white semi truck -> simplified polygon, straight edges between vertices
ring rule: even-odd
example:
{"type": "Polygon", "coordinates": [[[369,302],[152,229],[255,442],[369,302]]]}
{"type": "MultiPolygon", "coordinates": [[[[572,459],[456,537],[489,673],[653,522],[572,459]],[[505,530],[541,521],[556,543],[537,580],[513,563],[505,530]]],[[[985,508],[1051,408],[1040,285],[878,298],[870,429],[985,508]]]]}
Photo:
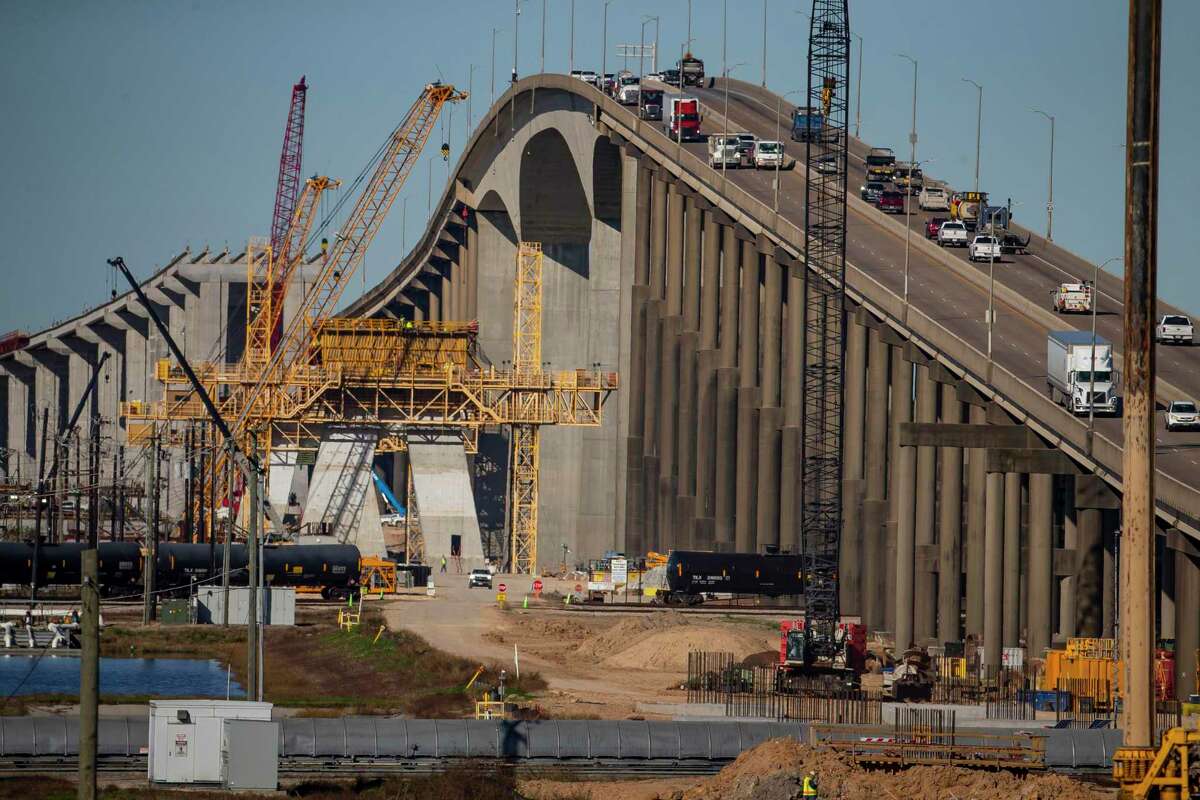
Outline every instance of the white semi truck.
{"type": "Polygon", "coordinates": [[[1089,413],[1121,415],[1121,399],[1117,391],[1116,375],[1113,370],[1113,348],[1110,342],[1097,334],[1093,348],[1092,334],[1085,331],[1050,331],[1047,340],[1047,382],[1052,399],[1075,415],[1085,415],[1089,413]]]}

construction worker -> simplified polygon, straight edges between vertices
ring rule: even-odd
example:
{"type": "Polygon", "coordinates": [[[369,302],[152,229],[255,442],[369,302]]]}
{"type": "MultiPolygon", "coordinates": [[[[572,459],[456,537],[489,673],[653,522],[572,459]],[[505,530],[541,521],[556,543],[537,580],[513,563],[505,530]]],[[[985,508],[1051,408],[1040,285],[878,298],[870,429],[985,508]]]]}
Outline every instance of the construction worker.
{"type": "Polygon", "coordinates": [[[447,561],[445,556],[443,555],[440,561],[440,573],[447,573],[447,561]]]}
{"type": "Polygon", "coordinates": [[[803,777],[802,792],[801,796],[807,800],[817,800],[818,796],[818,781],[814,772],[810,771],[803,777]]]}

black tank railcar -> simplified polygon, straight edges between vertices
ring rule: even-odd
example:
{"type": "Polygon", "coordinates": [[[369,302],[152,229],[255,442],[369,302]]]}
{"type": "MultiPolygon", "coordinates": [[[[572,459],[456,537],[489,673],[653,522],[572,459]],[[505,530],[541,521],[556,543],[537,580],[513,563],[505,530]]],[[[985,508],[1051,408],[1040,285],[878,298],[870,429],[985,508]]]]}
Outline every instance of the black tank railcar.
{"type": "MultiPolygon", "coordinates": [[[[105,542],[98,545],[98,573],[102,593],[111,594],[140,585],[142,566],[139,546],[135,543],[105,542]]],[[[42,544],[38,556],[38,572],[37,583],[39,587],[54,585],[78,585],[81,581],[81,554],[85,547],[83,543],[42,544]]],[[[0,543],[0,584],[30,585],[35,547],[30,543],[0,543]]]]}
{"type": "MultiPolygon", "coordinates": [[[[280,545],[264,547],[263,552],[263,575],[265,585],[285,587],[320,587],[326,598],[344,598],[356,588],[361,573],[359,549],[352,545],[280,545]]],[[[210,569],[211,548],[206,544],[165,543],[159,545],[158,564],[158,588],[164,591],[190,588],[191,584],[219,576],[223,561],[223,548],[218,546],[215,553],[216,570],[210,569]]],[[[243,586],[248,584],[248,554],[245,544],[232,544],[230,548],[230,584],[243,586]]]]}
{"type": "Polygon", "coordinates": [[[663,603],[696,605],[702,602],[706,593],[725,593],[774,597],[803,594],[801,556],[789,554],[767,555],[752,553],[723,553],[703,551],[674,551],[669,555],[665,570],[668,591],[660,598],[663,603]]]}

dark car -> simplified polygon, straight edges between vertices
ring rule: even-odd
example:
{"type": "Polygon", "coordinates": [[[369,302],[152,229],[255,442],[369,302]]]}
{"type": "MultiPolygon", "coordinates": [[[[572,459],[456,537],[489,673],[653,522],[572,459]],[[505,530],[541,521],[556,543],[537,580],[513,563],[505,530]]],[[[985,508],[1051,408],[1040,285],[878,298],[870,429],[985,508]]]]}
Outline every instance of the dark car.
{"type": "Polygon", "coordinates": [[[861,199],[869,203],[877,205],[882,194],[885,190],[885,186],[882,182],[874,181],[870,181],[861,187],[860,193],[861,199]]]}
{"type": "Polygon", "coordinates": [[[939,217],[932,217],[926,223],[925,230],[926,238],[933,240],[936,240],[938,233],[942,224],[949,220],[947,218],[939,217]]]}
{"type": "Polygon", "coordinates": [[[672,68],[671,69],[667,69],[662,72],[662,81],[668,85],[678,86],[680,82],[680,74],[678,69],[672,68]]]}
{"type": "Polygon", "coordinates": [[[880,196],[878,203],[879,209],[885,213],[889,213],[900,214],[904,213],[904,194],[896,191],[883,191],[880,196]]]}

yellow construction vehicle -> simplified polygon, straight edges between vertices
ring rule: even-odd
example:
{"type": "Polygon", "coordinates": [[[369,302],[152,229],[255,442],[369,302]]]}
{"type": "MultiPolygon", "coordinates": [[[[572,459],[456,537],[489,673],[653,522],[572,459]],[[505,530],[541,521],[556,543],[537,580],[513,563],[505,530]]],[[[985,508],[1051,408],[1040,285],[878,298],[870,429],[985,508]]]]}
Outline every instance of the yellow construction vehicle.
{"type": "Polygon", "coordinates": [[[1200,730],[1180,727],[1165,731],[1159,748],[1123,747],[1116,749],[1113,758],[1113,777],[1121,786],[1121,797],[1139,800],[1187,800],[1200,797],[1200,730]]]}

